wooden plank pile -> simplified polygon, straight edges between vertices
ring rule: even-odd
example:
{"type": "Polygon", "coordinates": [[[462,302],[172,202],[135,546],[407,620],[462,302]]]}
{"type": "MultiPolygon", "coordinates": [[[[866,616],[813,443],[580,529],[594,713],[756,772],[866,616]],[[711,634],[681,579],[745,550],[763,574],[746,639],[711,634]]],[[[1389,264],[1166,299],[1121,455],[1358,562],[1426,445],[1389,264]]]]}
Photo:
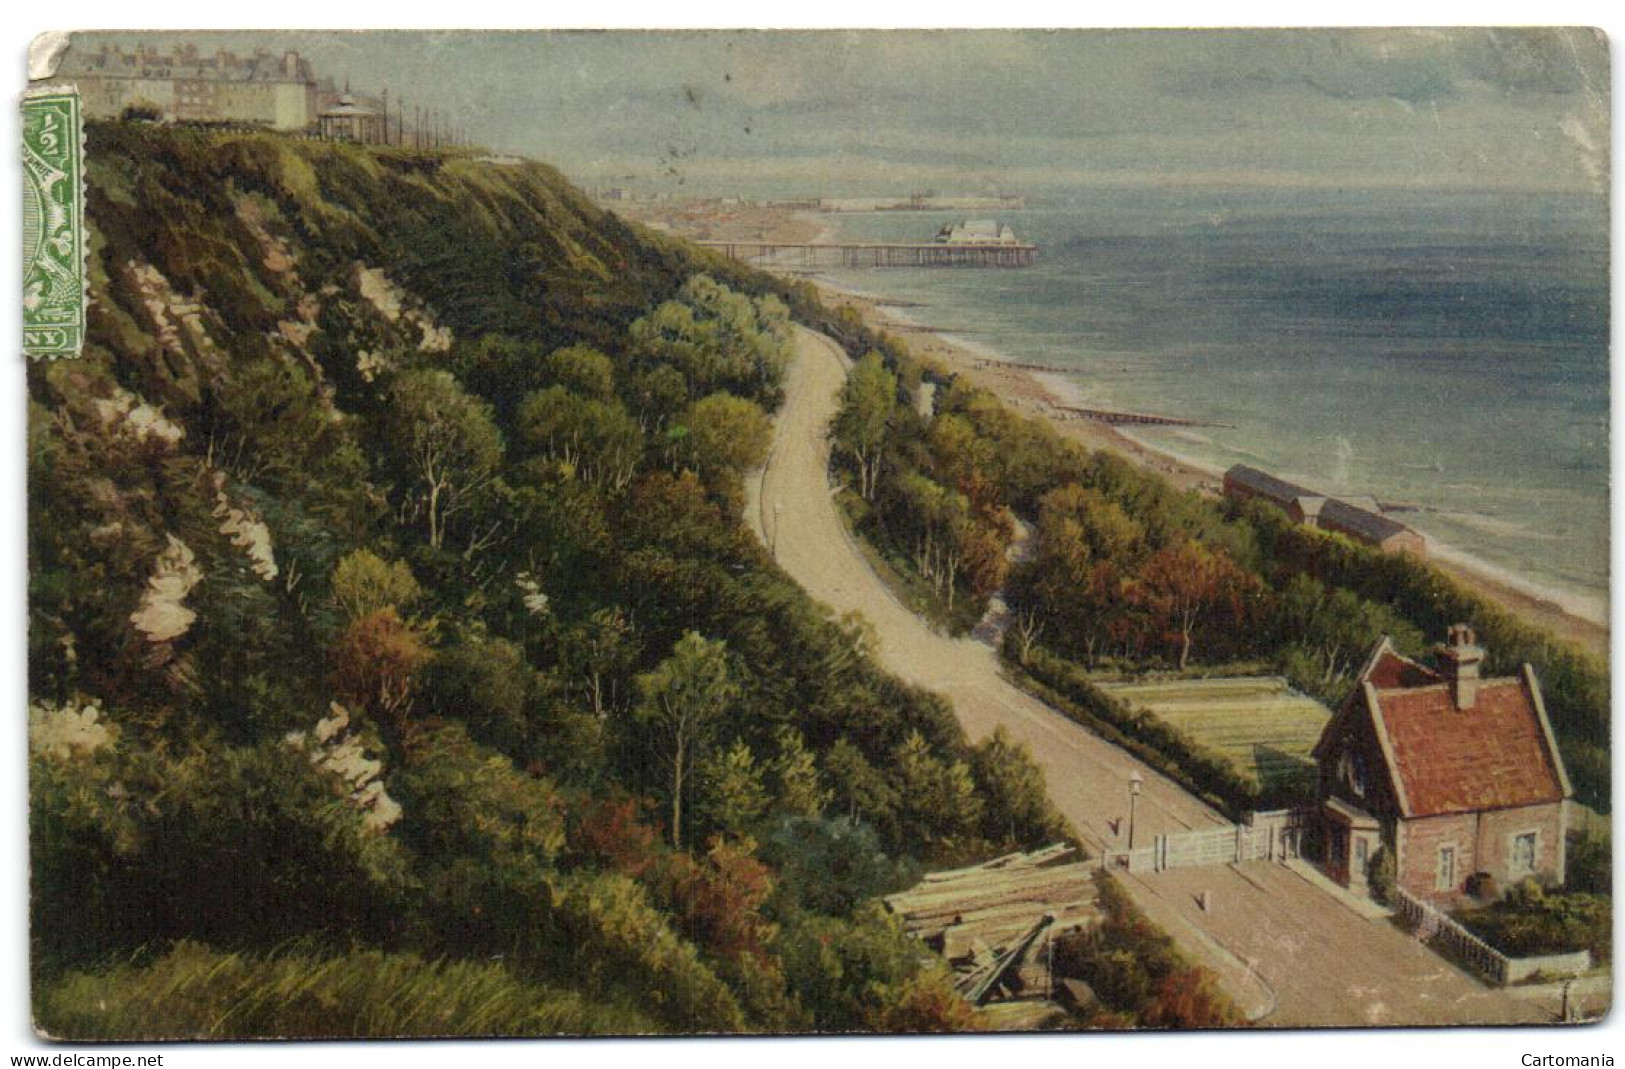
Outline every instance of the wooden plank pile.
{"type": "Polygon", "coordinates": [[[907,932],[944,956],[956,972],[956,988],[976,1004],[1007,998],[1048,994],[1048,952],[1051,939],[1093,924],[1099,917],[1094,865],[1083,862],[1071,845],[1057,844],[1029,853],[1013,853],[976,866],[927,874],[917,886],[884,899],[888,908],[902,918],[907,932]]]}

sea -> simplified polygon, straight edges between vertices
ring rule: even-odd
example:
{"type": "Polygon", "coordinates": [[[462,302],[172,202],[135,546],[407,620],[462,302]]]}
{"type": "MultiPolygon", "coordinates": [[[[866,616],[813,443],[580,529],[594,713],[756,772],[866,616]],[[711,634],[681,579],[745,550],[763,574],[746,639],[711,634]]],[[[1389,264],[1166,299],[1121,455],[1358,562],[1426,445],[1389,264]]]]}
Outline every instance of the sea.
{"type": "MultiPolygon", "coordinates": [[[[1133,428],[1142,443],[1216,473],[1242,462],[1329,493],[1365,496],[1408,509],[1393,516],[1425,533],[1434,556],[1456,560],[1596,621],[1606,622],[1609,572],[1609,308],[1607,203],[1602,196],[1549,193],[1301,189],[1197,190],[1084,190],[999,216],[1040,249],[1037,266],[1025,269],[867,269],[822,272],[836,286],[902,303],[901,316],[993,358],[1055,369],[1043,381],[1074,405],[1178,417],[1202,426],[1133,428]]],[[[842,239],[923,241],[964,215],[909,211],[834,216],[842,239]]]]}

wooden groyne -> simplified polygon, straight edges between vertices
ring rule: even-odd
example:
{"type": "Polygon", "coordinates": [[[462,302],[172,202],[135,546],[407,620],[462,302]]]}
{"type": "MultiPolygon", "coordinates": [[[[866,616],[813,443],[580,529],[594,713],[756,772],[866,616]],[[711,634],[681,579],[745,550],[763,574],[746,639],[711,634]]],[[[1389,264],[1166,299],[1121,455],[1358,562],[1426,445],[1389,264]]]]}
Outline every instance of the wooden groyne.
{"type": "Polygon", "coordinates": [[[1069,406],[1056,406],[1057,410],[1079,418],[1114,425],[1135,425],[1189,427],[1231,427],[1231,425],[1144,413],[1094,409],[1069,406]]]}
{"type": "Polygon", "coordinates": [[[727,240],[699,240],[698,244],[718,251],[729,258],[769,266],[790,268],[939,267],[1028,267],[1036,262],[1037,246],[1028,244],[826,242],[801,243],[727,240]]]}

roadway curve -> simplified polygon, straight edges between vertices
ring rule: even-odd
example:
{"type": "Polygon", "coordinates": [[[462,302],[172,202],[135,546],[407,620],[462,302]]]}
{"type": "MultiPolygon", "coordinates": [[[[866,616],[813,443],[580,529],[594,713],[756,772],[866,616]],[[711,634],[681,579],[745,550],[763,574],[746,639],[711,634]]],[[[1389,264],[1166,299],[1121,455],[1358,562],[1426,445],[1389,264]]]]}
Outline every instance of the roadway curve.
{"type": "MultiPolygon", "coordinates": [[[[1227,824],[1220,814],[1162,775],[1007,682],[994,649],[977,639],[940,635],[900,602],[870,566],[834,505],[828,433],[849,362],[836,343],[799,326],[769,461],[750,486],[746,520],[788,573],[814,597],[840,613],[858,611],[875,627],[881,664],[897,676],[948,697],[968,736],[979,740],[1000,725],[1028,747],[1046,777],[1051,798],[1093,850],[1127,845],[1128,776],[1137,770],[1146,782],[1136,817],[1136,845],[1145,845],[1153,835],[1227,824]]],[[[1122,877],[1121,882],[1139,905],[1195,959],[1212,969],[1250,1019],[1276,1026],[1508,1023],[1553,1020],[1553,998],[1528,989],[1516,995],[1487,989],[1357,903],[1344,901],[1311,875],[1269,861],[1122,877]],[[1195,904],[1201,891],[1209,892],[1210,909],[1195,904]]]]}
{"type": "Polygon", "coordinates": [[[1223,816],[1148,766],[1063,717],[1002,678],[997,652],[980,640],[942,635],[902,604],[870,566],[845,525],[833,499],[828,432],[849,363],[841,349],[825,336],[797,327],[795,359],[788,372],[785,404],[778,418],[772,454],[751,496],[750,523],[774,551],[778,563],[815,598],[841,613],[857,610],[873,624],[879,640],[878,657],[885,668],[899,677],[948,697],[968,735],[977,740],[1001,725],[1029,747],[1046,776],[1053,799],[1092,849],[1127,846],[1128,778],[1137,770],[1146,783],[1135,817],[1136,845],[1146,845],[1152,835],[1227,824],[1223,816]]]}

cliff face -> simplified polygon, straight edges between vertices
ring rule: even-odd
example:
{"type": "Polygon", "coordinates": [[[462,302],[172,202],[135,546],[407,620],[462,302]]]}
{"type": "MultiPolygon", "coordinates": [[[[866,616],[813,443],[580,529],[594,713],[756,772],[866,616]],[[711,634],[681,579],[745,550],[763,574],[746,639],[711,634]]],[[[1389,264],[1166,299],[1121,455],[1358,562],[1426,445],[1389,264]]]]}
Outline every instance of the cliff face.
{"type": "Polygon", "coordinates": [[[280,353],[341,379],[354,373],[357,354],[404,348],[444,349],[452,339],[493,332],[555,346],[578,341],[612,341],[650,304],[670,296],[696,266],[681,246],[604,213],[545,164],[492,162],[464,155],[370,149],[262,135],[221,135],[142,125],[106,124],[90,127],[88,215],[93,226],[94,347],[116,357],[161,359],[176,394],[152,399],[179,402],[197,396],[197,372],[218,373],[218,351],[251,357],[280,353]]]}
{"type": "Polygon", "coordinates": [[[488,162],[468,155],[374,150],[265,135],[208,133],[140,124],[92,124],[87,145],[92,298],[88,348],[82,359],[34,368],[35,680],[62,689],[130,660],[132,642],[168,649],[193,625],[192,588],[229,563],[257,600],[296,590],[325,559],[279,561],[278,544],[300,539],[279,527],[310,527],[317,512],[351,538],[378,531],[390,475],[367,457],[384,431],[366,419],[382,406],[391,376],[407,365],[456,369],[459,351],[493,336],[540,353],[577,342],[621,351],[629,322],[676,291],[697,266],[680,245],[631,227],[599,209],[543,163],[488,162]],[[56,568],[69,586],[92,571],[111,581],[53,610],[56,568]]]}

